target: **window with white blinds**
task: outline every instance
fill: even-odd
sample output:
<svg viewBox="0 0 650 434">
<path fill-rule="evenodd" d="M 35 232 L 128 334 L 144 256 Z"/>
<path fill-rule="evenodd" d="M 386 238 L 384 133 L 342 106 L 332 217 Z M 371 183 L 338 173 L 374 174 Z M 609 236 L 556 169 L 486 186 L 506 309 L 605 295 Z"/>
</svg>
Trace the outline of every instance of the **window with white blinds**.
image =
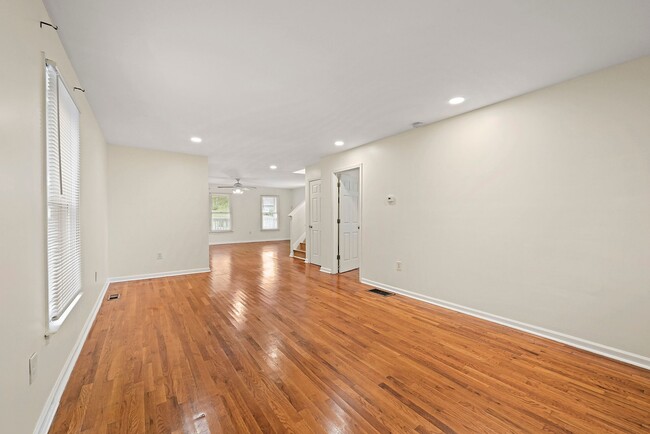
<svg viewBox="0 0 650 434">
<path fill-rule="evenodd" d="M 279 230 L 278 213 L 278 196 L 261 196 L 261 214 L 262 230 Z"/>
<path fill-rule="evenodd" d="M 46 96 L 45 100 L 46 138 L 47 221 L 48 306 L 49 310 L 48 324 L 50 333 L 56 332 L 81 296 L 81 256 L 79 211 L 80 189 L 80 114 L 54 63 L 47 61 L 46 66 Z"/>
</svg>

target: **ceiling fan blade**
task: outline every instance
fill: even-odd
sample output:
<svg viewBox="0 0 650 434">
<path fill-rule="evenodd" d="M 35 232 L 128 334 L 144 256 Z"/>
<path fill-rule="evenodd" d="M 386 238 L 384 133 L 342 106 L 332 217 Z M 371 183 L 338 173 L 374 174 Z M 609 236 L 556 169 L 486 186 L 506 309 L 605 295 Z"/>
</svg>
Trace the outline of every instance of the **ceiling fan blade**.
<svg viewBox="0 0 650 434">
<path fill-rule="evenodd" d="M 227 188 L 231 189 L 234 188 L 232 185 L 226 186 L 219 185 L 215 187 L 218 188 Z"/>
<path fill-rule="evenodd" d="M 245 190 L 249 190 L 256 189 L 256 187 L 248 186 L 243 186 L 241 187 Z"/>
</svg>

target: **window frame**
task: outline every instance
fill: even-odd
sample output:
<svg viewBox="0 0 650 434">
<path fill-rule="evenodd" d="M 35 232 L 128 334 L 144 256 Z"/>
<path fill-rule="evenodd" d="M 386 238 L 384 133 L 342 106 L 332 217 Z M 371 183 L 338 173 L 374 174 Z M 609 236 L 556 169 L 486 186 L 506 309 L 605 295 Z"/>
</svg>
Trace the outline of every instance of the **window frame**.
<svg viewBox="0 0 650 434">
<path fill-rule="evenodd" d="M 46 213 L 45 217 L 47 288 L 47 327 L 46 336 L 51 336 L 57 332 L 78 303 L 83 294 L 83 277 L 81 221 L 81 112 L 55 61 L 45 58 L 42 67 L 44 79 L 42 113 L 43 113 L 44 173 L 45 187 L 44 198 Z M 56 226 L 51 219 L 51 207 L 66 208 L 67 219 L 67 230 L 73 230 L 76 234 L 64 236 L 63 240 L 72 244 L 60 258 L 62 250 L 51 245 L 49 241 L 59 233 L 66 231 L 60 227 L 52 228 L 56 233 L 50 233 L 50 226 Z M 62 135 L 62 125 L 69 127 L 70 123 L 61 123 L 61 98 L 69 100 L 76 111 L 76 130 L 67 130 Z M 56 114 L 50 112 L 50 70 L 54 73 L 56 84 Z M 56 156 L 57 162 L 51 160 L 51 122 L 56 117 L 55 125 L 56 145 L 58 149 Z M 62 258 L 67 262 L 73 271 L 62 279 L 58 274 L 63 270 L 53 267 L 53 263 L 61 262 Z M 69 301 L 61 305 L 56 300 L 67 292 L 66 285 L 74 285 Z M 50 182 L 54 181 L 53 176 L 58 178 L 56 184 L 61 192 L 53 194 Z M 73 160 L 67 160 L 65 173 L 62 164 L 64 152 L 67 159 L 73 156 Z M 74 143 L 69 143 L 69 139 L 63 142 L 60 138 L 74 136 Z M 51 174 L 53 165 L 57 167 L 58 175 Z M 73 193 L 64 193 L 64 187 L 72 189 Z M 63 144 L 74 147 L 63 150 Z M 62 88 L 68 96 L 60 95 Z M 62 282 L 67 282 L 64 286 Z"/>
<path fill-rule="evenodd" d="M 260 230 L 264 232 L 271 231 L 280 231 L 280 222 L 279 199 L 279 195 L 260 195 Z M 272 228 L 264 229 L 264 212 L 263 210 L 264 198 L 271 197 L 275 199 L 275 211 L 276 219 L 275 217 L 276 224 L 276 228 Z"/>
<path fill-rule="evenodd" d="M 209 195 L 209 233 L 226 233 L 233 232 L 233 222 L 232 199 L 232 194 L 215 192 L 210 192 Z M 215 212 L 212 208 L 212 201 L 214 196 L 224 196 L 228 198 L 229 229 L 225 230 L 214 230 L 212 222 L 213 222 L 213 215 Z M 224 214 L 223 212 L 219 214 Z"/>
</svg>

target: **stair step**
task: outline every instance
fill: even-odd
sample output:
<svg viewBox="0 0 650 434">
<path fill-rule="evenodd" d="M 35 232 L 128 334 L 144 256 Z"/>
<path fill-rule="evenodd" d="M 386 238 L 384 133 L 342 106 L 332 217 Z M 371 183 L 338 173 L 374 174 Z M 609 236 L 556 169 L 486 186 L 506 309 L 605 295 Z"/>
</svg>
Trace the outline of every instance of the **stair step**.
<svg viewBox="0 0 650 434">
<path fill-rule="evenodd" d="M 294 249 L 293 253 L 295 258 L 305 259 L 306 257 L 306 251 L 298 249 Z"/>
<path fill-rule="evenodd" d="M 299 249 L 305 251 L 306 251 L 306 244 L 307 243 L 303 242 L 299 244 Z"/>
</svg>

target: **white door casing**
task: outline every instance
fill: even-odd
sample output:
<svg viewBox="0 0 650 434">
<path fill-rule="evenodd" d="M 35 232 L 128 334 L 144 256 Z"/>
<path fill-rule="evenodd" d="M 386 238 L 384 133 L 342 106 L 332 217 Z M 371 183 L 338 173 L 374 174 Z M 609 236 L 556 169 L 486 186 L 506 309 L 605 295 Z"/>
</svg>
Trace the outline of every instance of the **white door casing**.
<svg viewBox="0 0 650 434">
<path fill-rule="evenodd" d="M 350 170 L 338 173 L 339 187 L 339 211 L 338 215 L 340 220 L 339 227 L 339 243 L 338 254 L 340 257 L 338 267 L 341 273 L 359 268 L 360 242 L 360 170 L 357 168 Z"/>
<path fill-rule="evenodd" d="M 317 265 L 321 265 L 321 257 L 322 253 L 321 244 L 321 189 L 322 184 L 321 180 L 314 180 L 309 182 L 309 227 L 308 229 L 309 233 L 308 246 L 310 263 Z"/>
</svg>

